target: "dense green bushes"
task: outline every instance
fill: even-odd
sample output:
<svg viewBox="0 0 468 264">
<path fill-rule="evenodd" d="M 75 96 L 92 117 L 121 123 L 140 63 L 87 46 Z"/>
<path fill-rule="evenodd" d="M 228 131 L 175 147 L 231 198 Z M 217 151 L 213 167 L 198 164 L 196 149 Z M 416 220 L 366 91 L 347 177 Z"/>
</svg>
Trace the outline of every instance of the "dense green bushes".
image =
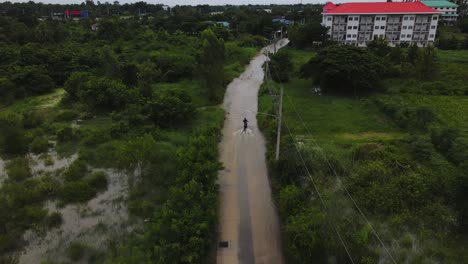
<svg viewBox="0 0 468 264">
<path fill-rule="evenodd" d="M 301 69 L 301 76 L 307 78 L 313 78 L 316 83 L 320 85 L 321 90 L 325 92 L 354 95 L 356 96 L 375 91 L 381 86 L 381 80 L 385 69 L 382 61 L 370 52 L 359 48 L 343 46 L 330 46 L 321 51 L 305 65 Z"/>
<path fill-rule="evenodd" d="M 180 149 L 177 153 L 177 165 L 180 169 L 175 177 L 173 185 L 167 194 L 168 196 L 162 207 L 156 209 L 150 222 L 145 225 L 144 234 L 133 241 L 130 245 L 122 247 L 114 254 L 112 261 L 118 263 L 138 263 L 146 261 L 168 263 L 200 263 L 204 261 L 214 238 L 213 231 L 217 220 L 218 198 L 217 177 L 220 166 L 217 156 L 217 144 L 220 134 L 220 124 L 200 131 L 190 139 L 188 145 Z"/>
</svg>

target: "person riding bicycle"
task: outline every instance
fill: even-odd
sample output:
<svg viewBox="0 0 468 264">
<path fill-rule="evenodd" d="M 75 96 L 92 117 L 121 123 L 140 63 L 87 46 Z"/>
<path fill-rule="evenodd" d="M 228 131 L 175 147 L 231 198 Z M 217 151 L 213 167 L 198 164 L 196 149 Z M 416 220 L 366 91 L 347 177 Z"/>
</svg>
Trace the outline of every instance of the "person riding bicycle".
<svg viewBox="0 0 468 264">
<path fill-rule="evenodd" d="M 244 130 L 243 131 L 245 132 L 247 128 L 248 121 L 245 117 L 243 120 L 244 126 Z"/>
</svg>

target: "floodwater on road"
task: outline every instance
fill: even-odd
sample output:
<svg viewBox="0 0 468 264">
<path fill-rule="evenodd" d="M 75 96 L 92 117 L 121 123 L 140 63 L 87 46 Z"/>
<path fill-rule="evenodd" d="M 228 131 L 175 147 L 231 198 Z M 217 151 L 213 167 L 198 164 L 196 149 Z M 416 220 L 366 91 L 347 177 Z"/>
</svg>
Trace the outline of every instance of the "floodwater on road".
<svg viewBox="0 0 468 264">
<path fill-rule="evenodd" d="M 265 141 L 257 126 L 256 114 L 258 106 L 258 91 L 263 81 L 264 75 L 262 67 L 267 58 L 264 54 L 259 54 L 250 63 L 240 77 L 232 81 L 227 88 L 223 106 L 226 113 L 226 118 L 223 130 L 223 136 L 220 146 L 221 154 L 220 158 L 225 168 L 219 175 L 220 198 L 219 241 L 228 241 L 228 247 L 218 248 L 217 255 L 217 264 L 223 264 L 241 263 L 246 264 L 279 264 L 284 263 L 281 247 L 279 219 L 272 197 L 267 171 L 265 156 L 266 150 Z M 244 133 L 242 121 L 245 117 L 249 121 L 248 128 Z M 282 40 L 280 46 L 286 45 L 288 40 Z M 263 49 L 273 51 L 272 45 Z"/>
</svg>

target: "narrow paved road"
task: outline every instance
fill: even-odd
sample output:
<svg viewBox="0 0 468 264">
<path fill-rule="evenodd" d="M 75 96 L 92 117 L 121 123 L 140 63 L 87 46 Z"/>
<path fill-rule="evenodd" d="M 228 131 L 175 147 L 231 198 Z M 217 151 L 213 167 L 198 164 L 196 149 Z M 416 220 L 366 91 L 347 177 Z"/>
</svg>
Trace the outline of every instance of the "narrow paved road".
<svg viewBox="0 0 468 264">
<path fill-rule="evenodd" d="M 225 165 L 225 170 L 221 172 L 219 179 L 221 204 L 220 205 L 220 235 L 219 240 L 229 241 L 229 247 L 217 249 L 217 264 L 280 264 L 284 263 L 281 251 L 280 230 L 278 216 L 272 199 L 265 158 L 265 141 L 257 126 L 256 114 L 257 110 L 257 94 L 264 77 L 262 66 L 267 58 L 262 53 L 252 60 L 240 77 L 232 81 L 228 86 L 224 100 L 224 108 L 226 112 L 226 119 L 224 124 L 222 141 L 220 145 L 221 153 L 221 162 Z M 245 116 L 249 121 L 249 128 L 244 133 L 242 120 Z M 265 48 L 273 51 L 271 46 Z M 283 44 L 288 43 L 284 39 Z"/>
</svg>

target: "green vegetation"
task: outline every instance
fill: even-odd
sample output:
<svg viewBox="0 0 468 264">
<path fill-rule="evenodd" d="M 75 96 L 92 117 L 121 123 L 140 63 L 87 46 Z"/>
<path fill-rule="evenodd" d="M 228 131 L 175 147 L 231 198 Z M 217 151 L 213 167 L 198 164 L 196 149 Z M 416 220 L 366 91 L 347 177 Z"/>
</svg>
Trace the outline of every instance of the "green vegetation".
<svg viewBox="0 0 468 264">
<path fill-rule="evenodd" d="M 413 47 L 407 49 L 389 48 L 376 41 L 366 52 L 377 54 L 383 60 L 384 74 L 380 76 L 384 88 L 360 98 L 350 98 L 315 85 L 313 80 L 299 78 L 298 66 L 290 68 L 291 79 L 284 87 L 282 143 L 279 162 L 273 160 L 276 135 L 276 119 L 259 114 L 259 124 L 265 132 L 269 143 L 268 158 L 273 187 L 282 220 L 284 250 L 288 261 L 294 263 L 308 263 L 312 260 L 328 261 L 332 256 L 339 262 L 348 262 L 349 258 L 334 230 L 339 232 L 355 263 L 373 263 L 390 259 L 354 204 L 353 199 L 371 223 L 397 262 L 423 263 L 432 261 L 448 263 L 461 263 L 468 256 L 462 251 L 466 242 L 466 177 L 467 143 L 465 81 L 466 63 L 466 52 L 458 51 L 423 50 Z M 273 82 L 261 88 L 258 111 L 274 113 L 272 100 L 267 93 L 267 87 L 278 90 L 279 84 Z M 293 65 L 305 64 L 303 51 L 291 50 Z M 343 56 L 326 55 L 320 52 L 322 59 L 312 59 L 308 64 L 323 61 L 342 60 Z M 309 76 L 316 76 L 316 69 L 324 73 L 337 65 L 324 64 L 313 70 Z M 350 77 L 362 80 L 367 77 L 365 71 Z M 423 88 L 422 84 L 438 85 L 437 89 Z M 432 81 L 426 81 L 428 69 L 431 73 Z M 448 68 L 456 70 L 447 75 Z M 417 243 L 419 251 L 412 250 Z M 304 170 L 303 157 L 308 171 Z M 296 153 L 296 147 L 301 154 L 302 158 Z M 312 51 L 308 56 L 316 56 Z M 395 70 L 401 68 L 409 71 Z"/>
<path fill-rule="evenodd" d="M 176 6 L 169 15 L 161 7 L 142 3 L 121 6 L 103 4 L 85 7 L 90 11 L 91 20 L 37 21 L 36 14 L 48 15 L 55 10 L 82 8 L 74 5 L 66 6 L 6 3 L 0 4 L 5 13 L 0 18 L 4 30 L 0 37 L 0 157 L 6 161 L 8 178 L 0 187 L 0 262 L 7 261 L 24 247 L 23 235 L 26 229 L 43 233 L 53 228 L 59 228 L 63 220 L 59 212 L 48 212 L 44 203 L 55 200 L 61 206 L 86 203 L 115 183 L 105 169 L 118 170 L 128 176 L 129 192 L 126 203 L 135 229 L 130 235 L 113 240 L 115 234 L 107 234 L 110 242 L 103 245 L 107 252 L 96 251 L 91 246 L 73 242 L 65 252 L 70 261 L 93 263 L 207 263 L 215 239 L 218 204 L 218 192 L 216 181 L 219 169 L 217 144 L 224 115 L 218 105 L 224 95 L 224 87 L 242 72 L 244 67 L 265 43 L 273 27 L 270 15 L 262 15 L 259 21 L 254 11 L 232 8 L 229 22 L 239 21 L 230 30 L 213 22 L 229 18 L 210 16 L 208 10 Z M 79 157 L 64 168 L 53 171 L 55 152 L 61 158 Z M 31 172 L 30 162 L 38 156 L 27 153 L 40 154 L 38 163 L 43 162 L 47 170 Z M 124 13 L 128 17 L 108 16 L 107 12 Z M 144 10 L 153 16 L 139 17 L 137 10 Z M 107 16 L 96 21 L 92 20 L 98 14 Z M 96 23 L 99 28 L 94 32 L 90 26 Z M 25 12 L 16 13 L 18 6 Z"/>
</svg>

